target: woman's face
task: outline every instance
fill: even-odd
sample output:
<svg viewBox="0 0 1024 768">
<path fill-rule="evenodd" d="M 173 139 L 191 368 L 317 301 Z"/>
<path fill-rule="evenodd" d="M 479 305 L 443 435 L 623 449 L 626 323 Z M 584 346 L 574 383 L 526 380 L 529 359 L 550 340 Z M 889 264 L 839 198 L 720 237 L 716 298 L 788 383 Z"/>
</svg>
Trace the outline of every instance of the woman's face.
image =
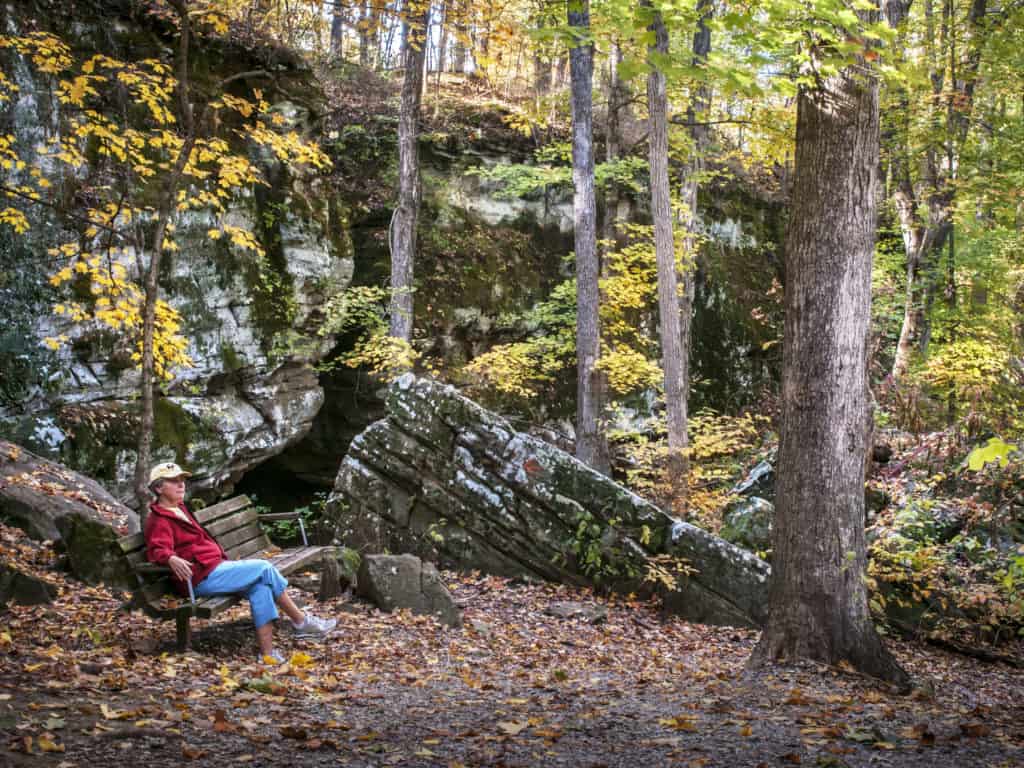
<svg viewBox="0 0 1024 768">
<path fill-rule="evenodd" d="M 176 506 L 183 502 L 185 494 L 185 489 L 186 483 L 183 477 L 166 479 L 160 484 L 159 495 L 161 502 Z"/>
</svg>

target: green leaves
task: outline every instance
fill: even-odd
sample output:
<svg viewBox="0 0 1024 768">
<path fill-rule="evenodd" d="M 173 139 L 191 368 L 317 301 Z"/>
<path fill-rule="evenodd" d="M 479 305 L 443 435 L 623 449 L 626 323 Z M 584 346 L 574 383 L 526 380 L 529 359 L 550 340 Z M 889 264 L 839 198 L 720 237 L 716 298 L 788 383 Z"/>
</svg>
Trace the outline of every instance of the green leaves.
<svg viewBox="0 0 1024 768">
<path fill-rule="evenodd" d="M 984 446 L 978 446 L 970 452 L 967 459 L 968 469 L 972 471 L 980 471 L 986 464 L 997 461 L 1000 468 L 1004 468 L 1009 462 L 1009 454 L 1017 450 L 1018 446 L 1004 442 L 1001 438 L 992 436 Z"/>
</svg>

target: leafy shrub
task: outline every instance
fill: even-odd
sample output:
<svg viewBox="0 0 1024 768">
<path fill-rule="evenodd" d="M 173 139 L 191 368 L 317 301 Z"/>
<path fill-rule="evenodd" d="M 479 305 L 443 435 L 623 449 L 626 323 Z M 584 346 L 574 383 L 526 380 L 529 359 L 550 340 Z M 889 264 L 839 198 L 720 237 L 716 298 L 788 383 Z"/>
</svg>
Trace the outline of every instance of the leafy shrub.
<svg viewBox="0 0 1024 768">
<path fill-rule="evenodd" d="M 322 534 L 325 526 L 324 509 L 328 495 L 326 491 L 316 492 L 311 503 L 293 509 L 300 515 L 310 544 L 325 538 Z M 298 545 L 302 543 L 301 531 L 298 520 L 280 520 L 262 524 L 267 533 L 274 542 L 286 546 Z M 268 507 L 254 504 L 254 507 L 260 515 L 271 511 Z"/>
</svg>

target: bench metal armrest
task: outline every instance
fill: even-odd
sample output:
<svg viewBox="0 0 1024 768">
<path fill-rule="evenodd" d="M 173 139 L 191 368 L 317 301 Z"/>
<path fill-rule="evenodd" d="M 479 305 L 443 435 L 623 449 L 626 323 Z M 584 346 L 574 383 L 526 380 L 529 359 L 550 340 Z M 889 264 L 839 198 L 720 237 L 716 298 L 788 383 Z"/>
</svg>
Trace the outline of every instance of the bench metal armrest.
<svg viewBox="0 0 1024 768">
<path fill-rule="evenodd" d="M 286 513 L 273 513 L 261 514 L 257 516 L 260 521 L 272 521 L 296 519 L 298 522 L 303 543 L 304 546 L 308 546 L 308 541 L 303 519 L 300 513 L 296 512 L 290 512 Z"/>
</svg>

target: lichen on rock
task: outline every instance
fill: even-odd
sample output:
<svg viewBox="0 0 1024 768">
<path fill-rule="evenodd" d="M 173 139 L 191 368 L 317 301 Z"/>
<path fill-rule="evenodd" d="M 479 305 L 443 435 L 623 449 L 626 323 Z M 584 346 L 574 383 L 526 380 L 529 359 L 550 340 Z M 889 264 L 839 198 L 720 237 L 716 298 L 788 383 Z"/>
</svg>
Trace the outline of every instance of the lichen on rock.
<svg viewBox="0 0 1024 768">
<path fill-rule="evenodd" d="M 341 465 L 326 510 L 344 543 L 364 553 L 407 552 L 454 568 L 474 568 L 492 573 L 632 590 L 645 588 L 646 569 L 659 555 L 685 560 L 691 571 L 664 594 L 666 606 L 679 615 L 711 622 L 757 625 L 764 621 L 769 567 L 756 557 L 700 529 L 666 515 L 654 505 L 539 439 L 515 431 L 505 419 L 479 406 L 453 388 L 408 373 L 392 384 L 387 395 L 387 415 L 356 437 Z"/>
</svg>

